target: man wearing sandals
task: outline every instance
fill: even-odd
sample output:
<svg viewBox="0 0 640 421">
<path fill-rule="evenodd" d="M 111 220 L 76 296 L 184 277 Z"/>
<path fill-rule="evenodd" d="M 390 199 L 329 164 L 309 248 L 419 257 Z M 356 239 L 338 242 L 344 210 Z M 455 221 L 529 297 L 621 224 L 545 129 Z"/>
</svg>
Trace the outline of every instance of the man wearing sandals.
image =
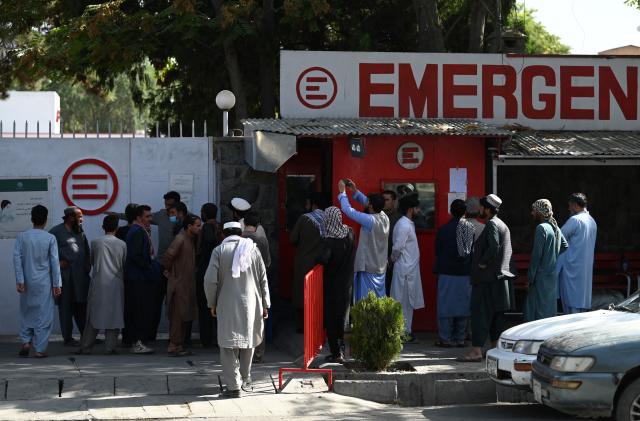
<svg viewBox="0 0 640 421">
<path fill-rule="evenodd" d="M 196 240 L 201 228 L 201 221 L 199 217 L 187 214 L 184 218 L 183 223 L 184 228 L 174 239 L 162 258 L 162 265 L 165 269 L 165 275 L 168 279 L 167 296 L 167 302 L 170 327 L 168 353 L 173 356 L 179 356 L 192 355 L 184 348 L 185 336 L 189 323 L 193 321 L 197 316 L 196 283 L 195 277 L 196 257 Z"/>
<path fill-rule="evenodd" d="M 48 211 L 46 207 L 37 204 L 31 211 L 32 229 L 18 235 L 14 250 L 14 262 L 17 290 L 20 295 L 21 329 L 20 336 L 23 346 L 18 354 L 22 357 L 28 357 L 32 346 L 34 350 L 34 356 L 39 358 L 46 357 L 46 351 L 54 320 L 54 298 L 60 297 L 62 281 L 60 270 L 57 242 L 55 237 L 44 230 L 47 221 Z"/>
<path fill-rule="evenodd" d="M 256 244 L 250 238 L 242 238 L 241 224 L 237 222 L 228 222 L 223 225 L 224 240 L 213 252 L 204 279 L 205 294 L 212 316 L 217 318 L 217 331 L 220 350 L 220 360 L 227 387 L 222 396 L 230 398 L 240 398 L 242 390 L 247 391 L 251 390 L 251 367 L 254 348 L 262 342 L 264 321 L 268 316 L 270 301 L 269 291 L 265 265 Z"/>
</svg>

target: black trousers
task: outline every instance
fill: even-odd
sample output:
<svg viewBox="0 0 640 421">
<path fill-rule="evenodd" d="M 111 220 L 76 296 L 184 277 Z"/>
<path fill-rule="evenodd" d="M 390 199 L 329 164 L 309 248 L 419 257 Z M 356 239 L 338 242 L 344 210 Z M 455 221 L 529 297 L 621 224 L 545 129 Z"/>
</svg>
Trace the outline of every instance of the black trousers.
<svg viewBox="0 0 640 421">
<path fill-rule="evenodd" d="M 504 329 L 505 318 L 504 315 L 504 305 L 501 299 L 501 284 L 497 282 L 487 283 L 476 284 L 472 286 L 471 303 L 472 346 L 477 347 L 483 347 L 488 337 L 493 342 L 497 341 Z"/>
<path fill-rule="evenodd" d="M 196 280 L 196 295 L 198 308 L 199 322 L 199 335 L 201 343 L 204 347 L 209 347 L 217 343 L 217 324 L 215 320 L 211 315 L 208 305 L 204 289 L 204 280 Z"/>
<path fill-rule="evenodd" d="M 390 293 L 392 284 L 393 274 L 393 263 L 389 262 L 387 268 L 385 276 L 385 288 L 386 294 L 389 298 L 391 296 Z"/>
<path fill-rule="evenodd" d="M 167 291 L 167 285 L 168 281 L 166 277 L 162 273 L 159 283 L 153 284 L 153 291 L 151 295 L 152 299 L 152 306 L 151 310 L 152 316 L 152 325 L 150 333 L 149 340 L 155 341 L 156 339 L 158 328 L 162 318 L 162 311 Z"/>
<path fill-rule="evenodd" d="M 133 318 L 133 311 L 135 307 L 134 301 L 135 301 L 133 294 L 133 289 L 131 285 L 131 281 L 124 280 L 124 292 L 125 296 L 124 305 L 124 328 L 122 331 L 122 343 L 125 345 L 129 345 L 133 342 L 131 338 L 132 336 L 131 332 L 132 332 L 134 327 Z"/>
<path fill-rule="evenodd" d="M 144 343 L 151 339 L 154 327 L 158 328 L 154 323 L 154 318 L 155 302 L 149 299 L 153 294 L 154 289 L 156 282 L 152 281 L 128 281 L 128 286 L 124 289 L 127 296 L 125 300 L 125 314 L 127 314 L 129 321 L 126 334 L 128 339 L 133 343 L 140 341 Z"/>
<path fill-rule="evenodd" d="M 67 282 L 69 283 L 62 288 L 62 293 L 58 300 L 58 308 L 61 332 L 65 342 L 72 340 L 73 324 L 74 319 L 79 331 L 82 334 L 84 330 L 86 319 L 86 310 L 87 306 L 86 302 L 82 303 L 76 302 L 75 292 L 73 286 L 73 282 Z"/>
</svg>

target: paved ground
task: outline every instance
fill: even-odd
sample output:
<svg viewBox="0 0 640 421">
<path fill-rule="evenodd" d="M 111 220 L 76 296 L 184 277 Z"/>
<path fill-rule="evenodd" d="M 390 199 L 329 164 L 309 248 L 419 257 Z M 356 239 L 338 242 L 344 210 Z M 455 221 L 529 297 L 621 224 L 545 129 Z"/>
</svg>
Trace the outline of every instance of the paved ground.
<svg viewBox="0 0 640 421">
<path fill-rule="evenodd" d="M 5 379 L 5 396 L 0 387 L 0 420 L 91 419 L 224 419 L 285 420 L 295 419 L 316 420 L 336 419 L 343 420 L 369 419 L 400 420 L 424 419 L 437 421 L 476 420 L 563 420 L 571 419 L 539 405 L 488 405 L 445 407 L 409 408 L 379 404 L 326 392 L 326 386 L 320 378 L 296 378 L 290 381 L 282 393 L 275 393 L 271 377 L 277 381 L 278 367 L 295 365 L 290 354 L 279 351 L 272 346 L 268 348 L 265 364 L 253 366 L 254 391 L 237 400 L 226 400 L 219 397 L 218 376 L 221 372 L 217 350 L 210 350 L 194 347 L 196 355 L 184 358 L 168 357 L 165 352 L 166 341 L 159 341 L 157 354 L 141 356 L 125 353 L 115 356 L 102 355 L 102 345 L 97 345 L 94 356 L 75 356 L 72 348 L 64 348 L 57 337 L 49 348 L 50 357 L 42 360 L 17 358 L 18 342 L 13 338 L 0 338 L 0 379 Z M 433 335 L 422 335 L 417 343 L 405 346 L 401 360 L 409 362 L 420 372 L 436 371 L 482 370 L 482 365 L 458 364 L 453 358 L 466 350 L 433 348 Z"/>
</svg>

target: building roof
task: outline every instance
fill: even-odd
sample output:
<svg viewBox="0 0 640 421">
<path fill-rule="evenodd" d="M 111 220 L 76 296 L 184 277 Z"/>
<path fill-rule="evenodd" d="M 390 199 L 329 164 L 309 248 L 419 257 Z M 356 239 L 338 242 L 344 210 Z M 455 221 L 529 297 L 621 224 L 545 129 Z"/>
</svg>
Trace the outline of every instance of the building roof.
<svg viewBox="0 0 640 421">
<path fill-rule="evenodd" d="M 599 52 L 598 55 L 640 55 L 640 47 L 633 45 L 627 45 L 625 46 L 617 47 Z"/>
<path fill-rule="evenodd" d="M 501 154 L 507 158 L 519 157 L 528 158 L 557 158 L 561 157 L 574 158 L 604 157 L 621 158 L 640 157 L 640 131 L 527 131 L 514 134 L 510 141 L 504 142 Z"/>
<path fill-rule="evenodd" d="M 413 119 L 391 118 L 288 118 L 286 119 L 253 119 L 243 120 L 245 133 L 259 131 L 294 135 L 302 137 L 356 136 L 409 135 L 470 136 L 509 137 L 513 132 L 480 121 L 464 119 Z"/>
</svg>

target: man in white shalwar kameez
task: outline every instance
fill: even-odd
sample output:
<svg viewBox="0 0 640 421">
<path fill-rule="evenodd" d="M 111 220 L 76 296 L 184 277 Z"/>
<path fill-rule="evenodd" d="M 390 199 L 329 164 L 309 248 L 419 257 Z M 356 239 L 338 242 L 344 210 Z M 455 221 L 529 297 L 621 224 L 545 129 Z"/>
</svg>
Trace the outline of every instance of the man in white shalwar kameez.
<svg viewBox="0 0 640 421">
<path fill-rule="evenodd" d="M 565 314 L 584 312 L 591 310 L 594 254 L 597 234 L 597 224 L 587 210 L 587 197 L 581 193 L 574 193 L 569 198 L 569 210 L 572 215 L 563 226 L 561 230 L 569 245 L 567 251 L 559 256 L 557 263 L 557 268 L 559 275 L 559 293 Z"/>
<path fill-rule="evenodd" d="M 116 354 L 117 340 L 119 332 L 124 326 L 124 266 L 126 261 L 127 249 L 126 243 L 115 236 L 118 226 L 119 218 L 115 215 L 108 215 L 103 220 L 103 228 L 105 235 L 91 242 L 91 252 L 92 278 L 88 293 L 87 318 L 81 341 L 81 348 L 76 354 L 90 353 L 95 342 L 98 331 L 105 330 L 105 338 L 106 354 Z"/>
<path fill-rule="evenodd" d="M 60 296 L 62 283 L 56 238 L 44 230 L 47 221 L 48 209 L 40 204 L 31 209 L 31 219 L 33 223 L 33 228 L 18 235 L 14 249 L 14 264 L 17 290 L 20 294 L 21 329 L 20 334 L 22 345 L 19 355 L 27 358 L 33 346 L 34 356 L 39 358 L 46 357 L 46 351 L 54 320 L 54 298 Z"/>
<path fill-rule="evenodd" d="M 400 302 L 402 306 L 405 323 L 406 341 L 413 341 L 415 337 L 411 334 L 413 314 L 414 310 L 425 308 L 420 271 L 420 254 L 415 229 L 415 225 L 412 220 L 419 211 L 419 201 L 416 195 L 410 195 L 402 198 L 399 205 L 400 213 L 403 215 L 394 226 L 391 259 L 394 263 L 394 269 L 391 290 L 391 297 Z"/>
<path fill-rule="evenodd" d="M 217 318 L 217 332 L 221 363 L 227 388 L 223 393 L 224 397 L 236 398 L 241 396 L 241 388 L 247 392 L 251 387 L 251 378 L 250 374 L 254 348 L 262 342 L 264 320 L 267 316 L 270 300 L 266 271 L 261 255 L 254 242 L 250 239 L 241 237 L 242 232 L 240 222 L 229 222 L 223 225 L 224 240 L 213 252 L 204 279 L 204 287 L 208 305 L 213 316 Z"/>
</svg>

